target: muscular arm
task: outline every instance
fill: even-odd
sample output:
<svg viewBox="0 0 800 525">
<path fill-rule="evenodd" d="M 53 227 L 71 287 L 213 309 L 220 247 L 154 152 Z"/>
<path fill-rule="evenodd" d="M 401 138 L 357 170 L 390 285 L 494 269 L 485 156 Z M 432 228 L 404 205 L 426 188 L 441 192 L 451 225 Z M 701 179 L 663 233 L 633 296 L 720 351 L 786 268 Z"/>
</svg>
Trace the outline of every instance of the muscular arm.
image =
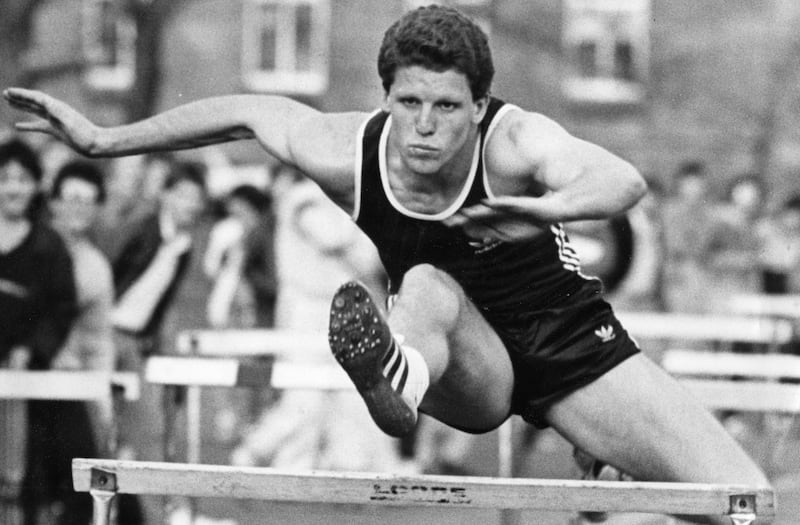
<svg viewBox="0 0 800 525">
<path fill-rule="evenodd" d="M 645 182 L 632 165 L 599 146 L 572 136 L 556 123 L 542 115 L 516 112 L 510 115 L 505 136 L 500 138 L 507 144 L 514 168 L 528 174 L 532 182 L 530 189 L 544 192 L 530 203 L 531 208 L 544 221 L 549 223 L 591 219 L 604 219 L 626 211 L 641 198 L 646 190 Z"/>
<path fill-rule="evenodd" d="M 365 115 L 361 113 L 326 114 L 286 97 L 261 95 L 233 95 L 207 98 L 183 105 L 134 123 L 111 127 L 98 127 L 67 104 L 41 92 L 9 87 L 3 94 L 11 106 L 39 117 L 36 121 L 17 123 L 18 130 L 48 133 L 63 141 L 81 154 L 91 157 L 117 157 L 148 152 L 186 149 L 239 140 L 256 139 L 264 149 L 282 162 L 296 167 L 318 183 L 341 204 L 352 189 L 352 170 L 355 148 L 355 133 Z"/>
<path fill-rule="evenodd" d="M 644 180 L 632 165 L 599 146 L 574 137 L 553 121 L 541 115 L 514 110 L 503 119 L 487 145 L 486 160 L 490 186 L 495 196 L 474 207 L 463 209 L 446 221 L 451 226 L 463 228 L 469 235 L 478 238 L 492 238 L 507 241 L 523 240 L 538 235 L 548 224 L 581 220 L 610 218 L 629 209 L 644 195 L 646 188 Z"/>
</svg>

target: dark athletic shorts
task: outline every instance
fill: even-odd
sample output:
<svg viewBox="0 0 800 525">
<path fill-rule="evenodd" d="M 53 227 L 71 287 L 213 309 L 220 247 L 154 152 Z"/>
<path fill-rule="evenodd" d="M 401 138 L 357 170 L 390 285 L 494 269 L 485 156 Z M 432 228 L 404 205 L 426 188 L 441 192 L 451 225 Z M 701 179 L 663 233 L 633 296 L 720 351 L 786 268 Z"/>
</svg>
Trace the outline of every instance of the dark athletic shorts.
<svg viewBox="0 0 800 525">
<path fill-rule="evenodd" d="M 610 305 L 591 286 L 584 292 L 580 292 L 571 298 L 570 304 L 560 308 L 530 313 L 520 313 L 506 319 L 492 319 L 490 323 L 503 341 L 510 356 L 515 374 L 512 411 L 539 428 L 549 427 L 544 417 L 550 406 L 563 397 L 595 380 L 640 350 L 616 318 Z"/>
</svg>

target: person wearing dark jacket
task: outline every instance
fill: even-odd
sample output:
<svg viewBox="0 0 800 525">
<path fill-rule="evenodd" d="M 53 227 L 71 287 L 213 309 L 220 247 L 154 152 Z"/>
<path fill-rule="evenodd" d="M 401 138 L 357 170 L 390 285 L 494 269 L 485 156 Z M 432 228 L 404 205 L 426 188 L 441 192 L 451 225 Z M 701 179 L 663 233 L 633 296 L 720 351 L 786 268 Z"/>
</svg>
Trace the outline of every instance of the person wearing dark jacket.
<svg viewBox="0 0 800 525">
<path fill-rule="evenodd" d="M 36 201 L 42 173 L 36 153 L 21 140 L 13 139 L 0 144 L 0 366 L 17 369 L 46 370 L 68 336 L 77 312 L 77 301 L 71 257 L 62 239 L 38 217 Z M 91 518 L 92 503 L 72 492 L 69 460 L 60 448 L 63 425 L 76 423 L 82 413 L 82 404 L 61 401 L 38 400 L 27 402 L 27 425 L 18 424 L 24 417 L 24 407 L 17 402 L 3 402 L 4 436 L 0 437 L 6 458 L 15 457 L 20 461 L 16 466 L 6 465 L 3 473 L 10 485 L 18 485 L 20 499 L 26 524 L 35 524 L 39 514 L 56 507 L 61 511 L 46 521 L 61 525 L 85 523 Z"/>
</svg>

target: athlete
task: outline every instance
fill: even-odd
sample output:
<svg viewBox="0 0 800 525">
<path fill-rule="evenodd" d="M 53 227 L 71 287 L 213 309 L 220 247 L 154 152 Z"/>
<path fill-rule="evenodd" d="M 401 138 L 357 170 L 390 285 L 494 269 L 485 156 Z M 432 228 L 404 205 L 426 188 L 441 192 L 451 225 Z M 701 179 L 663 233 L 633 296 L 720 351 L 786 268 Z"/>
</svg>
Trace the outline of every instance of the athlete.
<svg viewBox="0 0 800 525">
<path fill-rule="evenodd" d="M 334 295 L 330 321 L 330 347 L 359 390 L 377 424 L 390 435 L 402 435 L 411 430 L 420 410 L 466 432 L 488 432 L 514 413 L 539 426 L 550 425 L 579 448 L 641 480 L 736 483 L 768 486 L 767 479 L 712 415 L 655 364 L 642 355 L 601 296 L 601 283 L 583 275 L 560 223 L 575 220 L 606 218 L 627 210 L 643 196 L 647 187 L 635 168 L 603 148 L 574 137 L 551 119 L 490 97 L 493 66 L 485 34 L 458 10 L 432 5 L 407 13 L 386 31 L 377 64 L 385 92 L 383 107 L 373 113 L 324 113 L 279 96 L 241 95 L 206 98 L 128 125 L 101 129 L 64 103 L 40 92 L 9 88 L 4 95 L 11 105 L 42 118 L 17 124 L 19 130 L 45 132 L 59 138 L 86 156 L 103 157 L 188 148 L 234 140 L 257 139 L 266 151 L 306 174 L 372 238 L 390 277 L 394 303 L 387 316 L 359 283 L 347 283 Z M 707 522 L 722 523 L 719 517 L 708 517 Z"/>
</svg>

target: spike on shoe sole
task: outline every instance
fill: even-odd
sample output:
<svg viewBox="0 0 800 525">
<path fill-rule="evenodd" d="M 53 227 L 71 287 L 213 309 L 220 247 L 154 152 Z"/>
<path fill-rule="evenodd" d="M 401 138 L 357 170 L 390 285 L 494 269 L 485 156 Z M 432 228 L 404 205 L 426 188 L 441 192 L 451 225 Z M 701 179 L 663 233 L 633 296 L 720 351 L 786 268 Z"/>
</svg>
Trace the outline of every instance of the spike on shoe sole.
<svg viewBox="0 0 800 525">
<path fill-rule="evenodd" d="M 393 342 L 391 331 L 383 315 L 364 286 L 357 282 L 348 282 L 339 288 L 332 299 L 329 326 L 329 344 L 334 356 L 349 376 L 364 400 L 375 423 L 386 433 L 395 437 L 404 436 L 413 430 L 417 420 L 417 413 L 392 386 L 390 380 L 383 375 L 384 361 L 392 348 Z"/>
</svg>

